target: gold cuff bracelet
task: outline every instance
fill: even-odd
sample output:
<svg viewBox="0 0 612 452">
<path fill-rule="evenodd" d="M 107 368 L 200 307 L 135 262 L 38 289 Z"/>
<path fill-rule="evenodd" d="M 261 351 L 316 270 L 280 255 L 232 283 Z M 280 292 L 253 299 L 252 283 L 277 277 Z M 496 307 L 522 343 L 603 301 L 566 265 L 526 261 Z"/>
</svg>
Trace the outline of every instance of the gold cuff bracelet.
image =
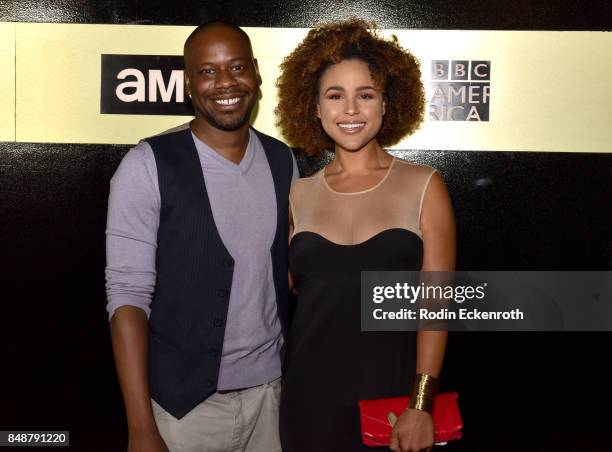
<svg viewBox="0 0 612 452">
<path fill-rule="evenodd" d="M 427 374 L 417 374 L 414 383 L 412 396 L 408 408 L 410 408 L 425 411 L 431 414 L 434 400 L 438 390 L 439 382 L 437 378 Z"/>
</svg>

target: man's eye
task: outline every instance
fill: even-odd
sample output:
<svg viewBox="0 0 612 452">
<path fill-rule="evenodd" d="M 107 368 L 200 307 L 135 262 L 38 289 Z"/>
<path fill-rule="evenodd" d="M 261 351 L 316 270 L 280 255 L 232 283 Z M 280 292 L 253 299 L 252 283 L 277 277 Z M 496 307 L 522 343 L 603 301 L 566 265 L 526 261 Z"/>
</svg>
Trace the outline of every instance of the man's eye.
<svg viewBox="0 0 612 452">
<path fill-rule="evenodd" d="M 205 68 L 201 70 L 201 72 L 202 74 L 211 75 L 215 73 L 215 70 L 211 68 Z"/>
<path fill-rule="evenodd" d="M 232 65 L 232 70 L 237 72 L 241 71 L 245 69 L 245 66 L 243 65 L 234 65 L 233 67 Z"/>
</svg>

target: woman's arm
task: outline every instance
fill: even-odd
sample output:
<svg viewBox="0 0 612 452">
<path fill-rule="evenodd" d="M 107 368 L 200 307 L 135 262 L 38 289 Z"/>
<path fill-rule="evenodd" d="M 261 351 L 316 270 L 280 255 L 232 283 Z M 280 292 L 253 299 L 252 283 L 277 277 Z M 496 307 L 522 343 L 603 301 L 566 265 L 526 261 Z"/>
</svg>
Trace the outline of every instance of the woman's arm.
<svg viewBox="0 0 612 452">
<path fill-rule="evenodd" d="M 436 171 L 432 176 L 424 196 L 420 220 L 420 226 L 423 239 L 424 251 L 422 271 L 454 271 L 456 258 L 456 237 L 454 216 L 448 191 L 441 176 Z M 419 331 L 417 335 L 417 361 L 416 372 L 433 376 L 439 377 L 443 359 L 447 335 L 446 331 Z"/>
<path fill-rule="evenodd" d="M 436 171 L 432 176 L 424 196 L 420 219 L 420 228 L 422 233 L 424 252 L 422 271 L 451 271 L 455 270 L 456 248 L 456 238 L 454 217 L 449 194 L 441 176 Z M 431 416 L 428 412 L 410 408 L 403 412 L 395 425 L 391 443 L 391 450 L 404 452 L 425 449 L 433 445 L 433 424 Z M 444 331 L 418 331 L 417 336 L 417 355 L 416 372 L 438 378 L 441 370 L 448 333 Z"/>
</svg>

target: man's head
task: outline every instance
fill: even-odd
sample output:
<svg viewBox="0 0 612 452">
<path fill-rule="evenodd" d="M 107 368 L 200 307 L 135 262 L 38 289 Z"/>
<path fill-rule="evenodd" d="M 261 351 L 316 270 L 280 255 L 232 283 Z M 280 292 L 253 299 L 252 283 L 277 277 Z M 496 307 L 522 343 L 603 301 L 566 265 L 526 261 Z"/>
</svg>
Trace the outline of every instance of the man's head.
<svg viewBox="0 0 612 452">
<path fill-rule="evenodd" d="M 235 25 L 215 21 L 200 26 L 194 30 L 185 42 L 184 50 L 186 91 L 191 97 L 197 121 L 201 119 L 216 128 L 225 131 L 238 130 L 247 124 L 258 96 L 261 79 L 256 61 L 253 56 L 250 40 L 244 31 Z"/>
</svg>

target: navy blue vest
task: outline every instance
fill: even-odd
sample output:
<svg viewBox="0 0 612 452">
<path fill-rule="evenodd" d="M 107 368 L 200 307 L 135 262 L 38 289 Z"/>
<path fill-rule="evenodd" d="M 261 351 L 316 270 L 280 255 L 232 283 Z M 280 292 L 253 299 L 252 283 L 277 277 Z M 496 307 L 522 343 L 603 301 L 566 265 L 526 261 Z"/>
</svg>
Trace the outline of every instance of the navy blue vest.
<svg viewBox="0 0 612 452">
<path fill-rule="evenodd" d="M 149 321 L 149 376 L 151 397 L 168 412 L 179 419 L 216 391 L 233 273 L 234 261 L 222 242 L 214 221 L 198 155 L 190 130 L 186 130 L 153 137 L 146 140 L 152 148 L 156 161 L 161 199 L 160 223 L 158 231 L 156 265 L 157 277 Z M 288 306 L 287 257 L 288 235 L 288 198 L 293 168 L 292 160 L 289 148 L 278 140 L 257 132 L 266 154 L 274 183 L 277 205 L 277 229 L 271 252 L 278 313 L 285 336 L 287 332 Z"/>
</svg>

